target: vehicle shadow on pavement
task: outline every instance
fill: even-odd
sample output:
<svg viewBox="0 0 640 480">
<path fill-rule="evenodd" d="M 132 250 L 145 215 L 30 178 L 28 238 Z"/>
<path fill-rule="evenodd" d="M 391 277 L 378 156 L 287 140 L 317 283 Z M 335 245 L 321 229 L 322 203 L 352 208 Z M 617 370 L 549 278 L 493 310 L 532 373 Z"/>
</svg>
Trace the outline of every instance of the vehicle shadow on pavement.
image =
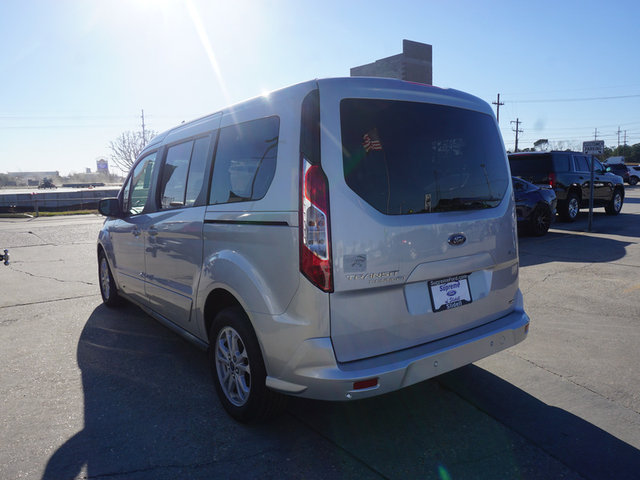
<svg viewBox="0 0 640 480">
<path fill-rule="evenodd" d="M 469 365 L 440 377 L 440 382 L 469 402 L 520 434 L 532 443 L 559 460 L 584 478 L 603 479 L 637 479 L 640 471 L 640 450 L 579 417 L 559 408 L 546 404 L 538 399 L 497 376 L 475 365 Z"/>
<path fill-rule="evenodd" d="M 357 473 L 358 464 L 351 458 L 335 454 L 335 448 L 289 416 L 276 423 L 247 427 L 230 419 L 217 399 L 211 378 L 206 354 L 164 327 L 130 304 L 114 311 L 101 305 L 89 317 L 80 336 L 77 348 L 77 362 L 81 373 L 84 397 L 84 428 L 59 447 L 48 461 L 43 477 L 47 480 L 106 477 L 119 480 L 142 479 L 235 478 L 287 478 L 286 469 L 291 468 L 299 476 L 307 478 L 331 478 L 337 470 L 347 477 L 355 471 L 354 478 L 377 478 Z"/>
<path fill-rule="evenodd" d="M 587 422 L 563 410 L 550 408 L 512 385 L 473 365 L 389 395 L 350 403 L 338 403 L 293 399 L 287 412 L 269 423 L 255 426 L 241 425 L 228 417 L 215 396 L 205 354 L 131 305 L 115 311 L 101 305 L 92 312 L 78 340 L 77 357 L 84 390 L 84 428 L 66 441 L 49 459 L 43 478 L 47 480 L 82 478 L 143 479 L 240 478 L 370 479 L 379 478 L 525 478 L 529 479 L 580 478 L 575 471 L 587 478 L 633 478 L 626 473 L 640 471 L 640 452 Z"/>
<path fill-rule="evenodd" d="M 543 237 L 527 237 L 519 238 L 519 256 L 520 266 L 524 267 L 557 261 L 566 262 L 577 262 L 604 263 L 618 260 L 626 256 L 628 247 L 632 242 L 612 239 L 567 231 L 563 232 L 551 231 Z"/>
<path fill-rule="evenodd" d="M 362 459 L 386 478 L 517 478 L 536 479 L 565 478 L 594 478 L 636 479 L 640 467 L 640 451 L 590 423 L 562 409 L 547 405 L 506 381 L 475 365 L 469 365 L 434 379 L 388 395 L 347 404 L 296 400 L 292 408 L 294 415 L 324 436 L 331 438 L 343 448 Z"/>
</svg>

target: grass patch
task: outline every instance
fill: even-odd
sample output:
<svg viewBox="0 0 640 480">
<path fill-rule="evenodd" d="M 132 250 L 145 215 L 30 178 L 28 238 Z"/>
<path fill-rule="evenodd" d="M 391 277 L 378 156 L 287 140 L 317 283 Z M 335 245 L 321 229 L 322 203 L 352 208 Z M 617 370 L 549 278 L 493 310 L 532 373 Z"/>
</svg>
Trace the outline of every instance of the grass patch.
<svg viewBox="0 0 640 480">
<path fill-rule="evenodd" d="M 99 215 L 98 210 L 71 210 L 69 211 L 39 211 L 38 217 L 52 217 L 72 215 L 91 215 L 89 214 Z M 36 212 L 22 212 L 20 213 L 0 213 L 0 218 L 25 218 L 36 217 Z"/>
<path fill-rule="evenodd" d="M 98 210 L 72 210 L 70 211 L 39 211 L 39 216 L 42 217 L 65 216 L 66 215 L 82 215 L 93 214 L 97 215 L 99 214 Z M 29 216 L 30 215 L 34 217 L 36 216 L 35 212 L 29 212 Z"/>
</svg>

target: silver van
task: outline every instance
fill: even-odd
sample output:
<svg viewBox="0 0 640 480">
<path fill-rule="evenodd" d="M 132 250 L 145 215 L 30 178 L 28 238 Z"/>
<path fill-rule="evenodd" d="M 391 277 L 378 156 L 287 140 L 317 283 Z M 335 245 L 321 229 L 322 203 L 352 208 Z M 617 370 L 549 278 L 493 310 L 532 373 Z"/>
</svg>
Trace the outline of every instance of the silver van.
<svg viewBox="0 0 640 480">
<path fill-rule="evenodd" d="M 240 421 L 259 420 L 280 410 L 287 395 L 327 400 L 354 400 L 394 391 L 462 366 L 517 344 L 527 336 L 529 324 L 518 285 L 518 248 L 509 165 L 495 119 L 489 104 L 462 92 L 389 79 L 341 78 L 310 81 L 243 102 L 158 135 L 139 156 L 117 198 L 102 200 L 99 211 L 108 217 L 99 235 L 97 249 L 101 292 L 105 305 L 116 306 L 123 297 L 135 303 L 166 326 L 209 351 L 217 392 L 226 411 Z"/>
</svg>

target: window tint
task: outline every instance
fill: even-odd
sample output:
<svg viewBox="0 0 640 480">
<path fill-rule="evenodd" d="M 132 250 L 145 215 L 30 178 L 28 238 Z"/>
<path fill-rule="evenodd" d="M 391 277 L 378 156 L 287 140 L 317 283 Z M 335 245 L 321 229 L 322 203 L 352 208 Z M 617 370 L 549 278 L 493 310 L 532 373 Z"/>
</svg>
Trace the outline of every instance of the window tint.
<svg viewBox="0 0 640 480">
<path fill-rule="evenodd" d="M 436 212 L 495 207 L 499 204 L 511 180 L 505 159 L 505 153 L 492 117 L 478 112 L 445 106 L 412 102 L 363 99 L 346 99 L 340 102 L 344 176 L 349 187 L 372 206 L 383 213 L 391 215 Z"/>
<path fill-rule="evenodd" d="M 185 203 L 185 196 L 188 170 L 193 145 L 193 141 L 183 143 L 173 146 L 168 149 L 166 159 L 162 171 L 162 177 L 160 185 L 160 201 L 162 209 L 182 207 Z"/>
<path fill-rule="evenodd" d="M 512 175 L 526 177 L 533 177 L 542 172 L 548 172 L 553 170 L 552 165 L 552 158 L 550 154 L 536 154 L 530 155 L 517 154 L 508 156 Z"/>
<path fill-rule="evenodd" d="M 210 204 L 216 204 L 257 200 L 264 197 L 275 173 L 278 141 L 279 120 L 276 116 L 222 128 L 221 130 L 214 165 L 211 190 Z"/>
<path fill-rule="evenodd" d="M 125 211 L 130 214 L 138 214 L 143 211 L 148 199 L 156 153 L 154 152 L 146 157 L 137 164 L 132 173 L 131 178 L 131 195 Z"/>
<path fill-rule="evenodd" d="M 512 178 L 514 190 L 515 190 L 523 192 L 528 190 L 528 184 L 518 179 Z"/>
<path fill-rule="evenodd" d="M 206 186 L 204 180 L 205 172 L 208 161 L 208 154 L 210 142 L 210 137 L 197 139 L 194 144 L 189 169 L 186 196 L 186 206 L 192 206 L 196 204 L 205 204 L 203 196 L 206 196 Z"/>
<path fill-rule="evenodd" d="M 554 169 L 557 172 L 570 172 L 569 161 L 569 155 L 554 155 L 553 159 Z"/>
<path fill-rule="evenodd" d="M 590 166 L 586 156 L 584 156 L 574 155 L 574 159 L 576 170 L 577 171 L 585 172 L 589 172 L 590 170 Z"/>
</svg>

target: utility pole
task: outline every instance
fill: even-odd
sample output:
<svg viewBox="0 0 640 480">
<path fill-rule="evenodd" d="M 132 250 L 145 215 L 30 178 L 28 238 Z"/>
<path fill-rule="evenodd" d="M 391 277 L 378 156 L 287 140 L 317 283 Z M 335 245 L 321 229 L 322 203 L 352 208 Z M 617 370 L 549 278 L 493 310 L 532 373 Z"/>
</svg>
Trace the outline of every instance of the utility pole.
<svg viewBox="0 0 640 480">
<path fill-rule="evenodd" d="M 624 146 L 628 145 L 627 144 L 627 132 L 625 129 L 624 134 Z"/>
<path fill-rule="evenodd" d="M 620 127 L 619 125 L 617 132 L 617 145 L 619 149 L 620 146 L 620 134 L 621 132 Z"/>
<path fill-rule="evenodd" d="M 515 130 L 511 129 L 514 131 L 515 131 L 515 152 L 518 152 L 518 134 L 523 132 L 524 131 L 520 129 L 519 126 L 522 122 L 519 121 L 519 119 L 518 117 L 516 121 L 512 121 L 510 122 L 511 124 L 515 123 L 517 125 L 516 126 Z"/>
<path fill-rule="evenodd" d="M 496 118 L 497 116 L 497 121 L 499 124 L 499 110 L 501 105 L 504 105 L 504 102 L 500 102 L 500 93 L 498 93 L 497 96 L 497 100 L 496 102 L 492 102 L 492 104 L 497 106 L 497 113 Z"/>
<path fill-rule="evenodd" d="M 595 128 L 594 133 L 594 141 L 597 140 L 597 128 Z"/>
<path fill-rule="evenodd" d="M 144 111 L 142 108 L 141 112 L 142 112 L 141 116 L 142 122 L 142 130 L 143 142 L 143 146 L 146 146 L 146 136 L 144 118 Z"/>
</svg>

